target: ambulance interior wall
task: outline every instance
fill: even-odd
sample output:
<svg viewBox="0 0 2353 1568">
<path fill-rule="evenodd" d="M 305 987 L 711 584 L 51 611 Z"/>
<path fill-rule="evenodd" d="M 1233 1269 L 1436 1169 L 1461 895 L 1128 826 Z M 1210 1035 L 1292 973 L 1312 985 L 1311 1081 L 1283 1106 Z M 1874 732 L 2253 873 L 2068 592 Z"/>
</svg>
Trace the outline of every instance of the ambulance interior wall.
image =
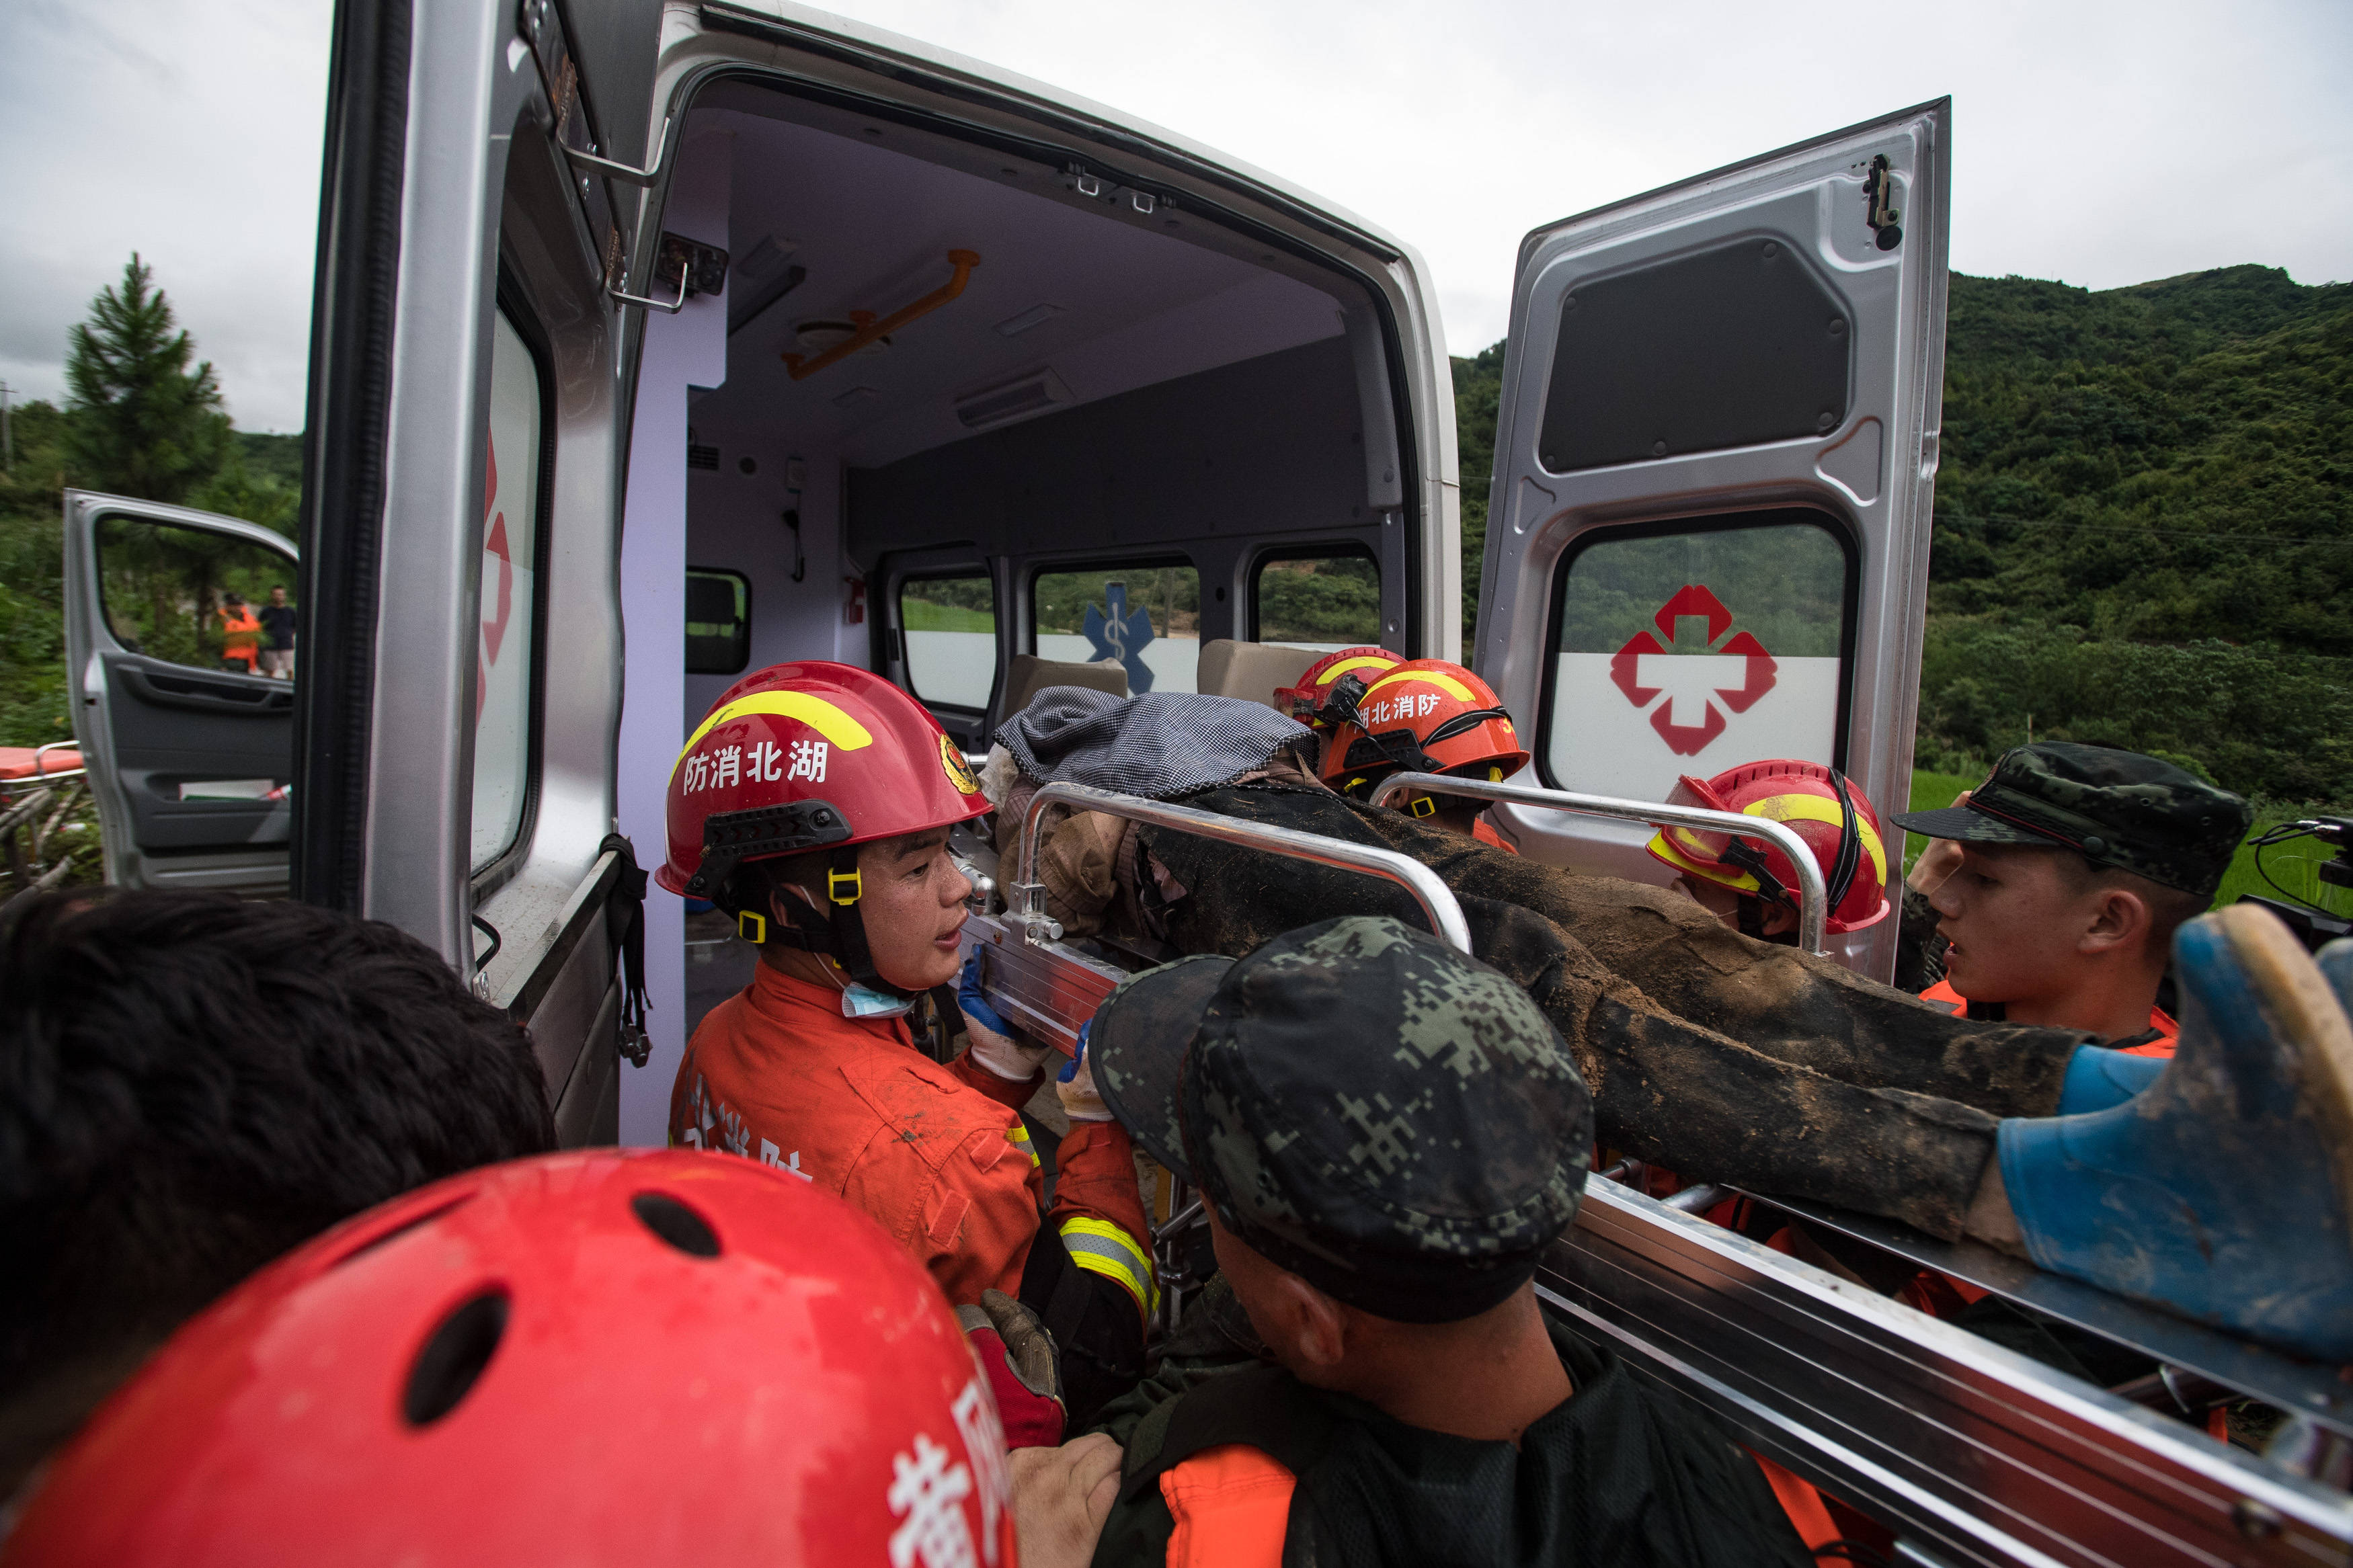
<svg viewBox="0 0 2353 1568">
<path fill-rule="evenodd" d="M 967 545 L 987 557 L 1109 554 L 1184 544 L 1203 582 L 1201 637 L 1245 637 L 1240 591 L 1217 601 L 1211 584 L 1241 585 L 1247 555 L 1284 540 L 1362 543 L 1382 562 L 1386 620 L 1401 621 L 1406 566 L 1403 531 L 1368 505 L 1360 402 L 1349 342 L 1336 336 L 1151 385 L 924 451 L 882 467 L 848 469 L 848 537 L 851 555 L 871 564 L 892 552 Z"/>
<path fill-rule="evenodd" d="M 867 667 L 871 663 L 870 626 L 844 625 L 845 576 L 858 574 L 844 563 L 841 546 L 840 468 L 837 452 L 795 442 L 788 433 L 748 432 L 706 422 L 699 409 L 690 413 L 697 444 L 718 448 L 716 469 L 689 469 L 687 564 L 741 572 L 750 584 L 751 647 L 744 671 L 723 675 L 686 675 L 684 705 L 690 727 L 743 675 L 789 659 L 830 659 Z M 789 481 L 795 458 L 804 472 L 798 509 L 804 577 L 794 583 L 795 539 L 783 516 L 794 504 Z M 755 471 L 745 475 L 741 465 L 748 457 Z"/>
</svg>

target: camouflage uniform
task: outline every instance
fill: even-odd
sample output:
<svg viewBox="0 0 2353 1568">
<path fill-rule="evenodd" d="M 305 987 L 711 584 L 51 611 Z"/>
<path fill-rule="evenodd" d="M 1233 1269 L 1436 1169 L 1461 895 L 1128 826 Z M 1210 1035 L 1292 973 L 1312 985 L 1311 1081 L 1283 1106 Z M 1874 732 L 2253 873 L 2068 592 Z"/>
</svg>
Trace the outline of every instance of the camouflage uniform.
<svg viewBox="0 0 2353 1568">
<path fill-rule="evenodd" d="M 1523 987 L 1568 1042 L 1593 1095 L 1599 1135 L 1609 1145 L 1685 1173 L 1894 1217 L 1942 1237 L 1957 1237 L 2003 1116 L 2046 1116 L 2055 1109 L 2068 1058 L 2089 1035 L 1957 1019 L 1828 961 L 1732 931 L 1690 899 L 1661 888 L 1567 872 L 1323 792 L 1268 783 L 1196 793 L 1187 805 L 1403 852 L 1432 867 L 1459 896 L 1479 956 Z M 1343 912 L 1386 913 L 1419 926 L 1419 907 L 1392 883 L 1148 827 L 1145 842 L 1189 893 L 1167 909 L 1169 940 L 1184 952 L 1245 954 L 1282 933 Z"/>
<path fill-rule="evenodd" d="M 2038 742 L 2006 752 L 1964 805 L 1894 816 L 1891 823 L 1927 837 L 1965 842 L 2072 849 L 2092 864 L 2123 870 L 2203 899 L 2211 898 L 2253 818 L 2246 801 L 2158 759 L 2115 749 L 2072 742 Z"/>
<path fill-rule="evenodd" d="M 1097 1011 L 1088 1047 L 1097 1089 L 1144 1148 L 1197 1185 L 1229 1234 L 1335 1300 L 1393 1322 L 1457 1322 L 1501 1304 L 1532 1279 L 1541 1253 L 1573 1219 L 1583 1193 L 1592 1134 L 1591 1106 L 1576 1061 L 1552 1024 L 1512 978 L 1392 919 L 1348 917 L 1288 933 L 1241 960 L 1197 956 L 1130 978 Z M 1230 1293 L 1213 1286 L 1155 1377 L 1106 1413 L 1126 1450 L 1121 1489 L 1093 1560 L 1103 1563 L 1163 1563 L 1174 1523 L 1158 1478 L 1223 1444 L 1239 1442 L 1271 1455 L 1294 1476 L 1282 1561 L 1324 1563 L 1541 1562 L 1578 1564 L 1802 1563 L 1808 1559 L 1757 1466 L 1704 1415 L 1642 1389 L 1610 1352 L 1551 1325 L 1574 1394 L 1510 1443 L 1478 1441 L 1410 1428 L 1361 1400 L 1312 1389 L 1250 1357 L 1260 1348 Z"/>
</svg>

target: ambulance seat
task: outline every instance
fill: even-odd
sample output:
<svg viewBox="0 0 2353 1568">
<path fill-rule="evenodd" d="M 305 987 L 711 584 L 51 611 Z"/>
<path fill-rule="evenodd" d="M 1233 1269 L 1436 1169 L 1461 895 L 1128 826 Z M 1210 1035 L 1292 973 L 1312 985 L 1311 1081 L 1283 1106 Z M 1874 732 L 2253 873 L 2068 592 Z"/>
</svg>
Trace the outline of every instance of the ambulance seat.
<svg viewBox="0 0 2353 1568">
<path fill-rule="evenodd" d="M 1013 655 L 1007 672 L 1004 700 L 998 711 L 998 723 L 1025 709 L 1039 689 L 1056 686 L 1073 686 L 1103 690 L 1121 699 L 1129 695 L 1126 672 L 1121 665 L 1110 662 L 1082 663 L 1049 660 L 1026 653 Z"/>
<path fill-rule="evenodd" d="M 1197 672 L 1197 689 L 1203 693 L 1246 700 L 1275 707 L 1273 694 L 1277 689 L 1293 686 L 1323 654 L 1317 650 L 1289 646 L 1219 638 L 1202 645 Z"/>
</svg>

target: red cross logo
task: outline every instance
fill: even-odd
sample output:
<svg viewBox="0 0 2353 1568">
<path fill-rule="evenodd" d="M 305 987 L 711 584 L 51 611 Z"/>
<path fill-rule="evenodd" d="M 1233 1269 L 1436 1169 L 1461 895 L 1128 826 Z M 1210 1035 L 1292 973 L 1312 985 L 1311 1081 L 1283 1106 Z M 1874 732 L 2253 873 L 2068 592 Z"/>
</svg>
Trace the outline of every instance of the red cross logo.
<svg viewBox="0 0 2353 1568">
<path fill-rule="evenodd" d="M 1636 708 L 1648 707 L 1664 692 L 1668 695 L 1651 710 L 1650 722 L 1675 754 L 1695 756 L 1720 735 L 1727 724 L 1724 708 L 1741 714 L 1774 688 L 1778 664 L 1750 633 L 1744 630 L 1726 638 L 1733 615 L 1706 586 L 1686 584 L 1652 617 L 1660 632 L 1672 644 L 1678 616 L 1704 617 L 1708 654 L 1673 654 L 1648 631 L 1639 631 L 1611 658 L 1610 678 Z"/>
</svg>

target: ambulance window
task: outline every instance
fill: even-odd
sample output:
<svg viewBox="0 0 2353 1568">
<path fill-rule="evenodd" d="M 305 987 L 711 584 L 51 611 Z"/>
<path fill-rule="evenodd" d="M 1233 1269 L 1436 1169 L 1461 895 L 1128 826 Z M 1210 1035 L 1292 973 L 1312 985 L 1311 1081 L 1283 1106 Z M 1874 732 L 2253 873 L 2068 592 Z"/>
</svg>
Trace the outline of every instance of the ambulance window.
<svg viewBox="0 0 2353 1568">
<path fill-rule="evenodd" d="M 109 632 L 126 649 L 148 658 L 211 671 L 268 675 L 271 662 L 260 657 L 272 645 L 261 616 L 274 586 L 297 586 L 294 564 L 287 554 L 226 533 L 119 516 L 101 518 L 95 530 L 101 595 Z"/>
<path fill-rule="evenodd" d="M 1841 766 L 1846 681 L 1855 596 L 1856 563 L 1847 538 L 1817 514 L 1782 510 L 1586 533 L 1571 545 L 1555 583 L 1556 610 L 1540 748 L 1544 773 L 1554 786 L 1639 800 L 1664 800 L 1681 773 L 1709 774 L 1749 761 L 1789 757 Z"/>
<path fill-rule="evenodd" d="M 1162 560 L 1039 574 L 1032 582 L 1033 651 L 1041 658 L 1069 662 L 1116 662 L 1126 668 L 1130 694 L 1149 690 L 1193 692 L 1198 658 L 1200 596 L 1198 572 L 1187 562 Z"/>
<path fill-rule="evenodd" d="M 990 575 L 972 575 L 908 579 L 901 587 L 899 611 L 905 639 L 906 670 L 911 689 L 926 702 L 980 710 L 987 708 L 993 688 L 997 661 L 995 587 Z"/>
<path fill-rule="evenodd" d="M 470 848 L 470 867 L 479 873 L 499 859 L 519 838 L 531 793 L 538 646 L 536 620 L 543 443 L 543 384 L 541 366 L 522 334 L 502 309 L 493 316 L 487 479 L 480 564 L 478 690 Z"/>
<path fill-rule="evenodd" d="M 1352 646 L 1381 643 L 1381 585 L 1378 563 L 1367 551 L 1327 552 L 1310 554 L 1278 554 L 1262 558 L 1254 573 L 1251 597 L 1253 640 L 1335 650 Z"/>
<path fill-rule="evenodd" d="M 729 675 L 744 671 L 750 658 L 749 581 L 743 574 L 721 569 L 689 567 L 686 584 L 685 666 L 687 673 Z"/>
</svg>

